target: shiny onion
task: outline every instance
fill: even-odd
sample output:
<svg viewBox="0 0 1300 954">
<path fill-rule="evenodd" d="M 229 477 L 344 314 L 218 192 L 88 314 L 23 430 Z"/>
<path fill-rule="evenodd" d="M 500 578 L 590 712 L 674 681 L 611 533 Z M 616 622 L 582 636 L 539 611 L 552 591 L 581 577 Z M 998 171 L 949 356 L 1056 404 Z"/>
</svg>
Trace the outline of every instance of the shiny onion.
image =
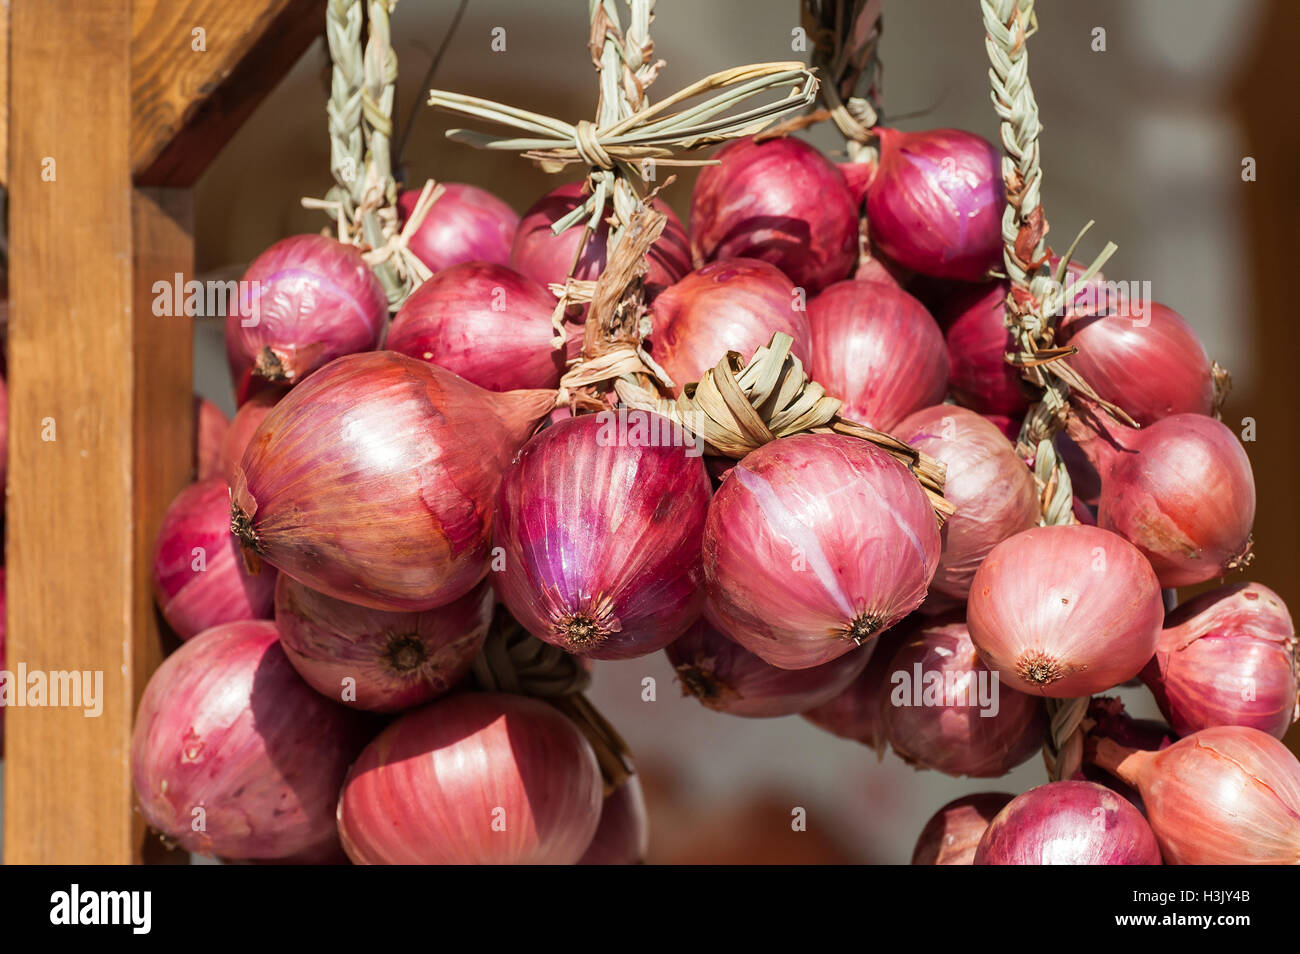
<svg viewBox="0 0 1300 954">
<path fill-rule="evenodd" d="M 338 828 L 346 853 L 356 864 L 573 864 L 583 856 L 599 826 L 602 804 L 602 781 L 595 754 L 578 728 L 556 709 L 534 698 L 494 693 L 455 694 L 400 717 L 367 746 L 349 772 L 338 803 Z"/>
<path fill-rule="evenodd" d="M 942 402 L 948 386 L 948 357 L 940 329 L 919 301 L 900 289 L 880 282 L 845 281 L 833 284 L 810 302 L 808 315 L 816 380 L 831 394 L 843 401 L 842 416 L 886 432 L 914 410 Z"/>
<path fill-rule="evenodd" d="M 826 703 L 801 713 L 802 717 L 814 725 L 836 736 L 856 741 L 875 750 L 883 757 L 886 741 L 881 720 L 881 696 L 887 694 L 890 688 L 888 678 L 894 653 L 913 633 L 918 625 L 916 616 L 908 618 L 876 637 L 868 664 L 849 686 Z"/>
<path fill-rule="evenodd" d="M 223 438 L 221 449 L 221 475 L 228 485 L 233 484 L 235 469 L 239 464 L 250 440 L 270 411 L 287 392 L 283 387 L 263 389 L 248 399 L 238 410 Z"/>
<path fill-rule="evenodd" d="M 649 846 L 649 826 L 645 801 L 638 774 L 632 774 L 603 800 L 599 825 L 591 842 L 578 863 L 582 865 L 630 865 L 643 863 Z"/>
<path fill-rule="evenodd" d="M 443 605 L 470 591 L 487 572 L 493 500 L 503 468 L 555 403 L 552 391 L 488 392 L 441 368 L 387 350 L 340 358 L 276 404 L 253 436 L 236 471 L 231 490 L 232 526 L 247 550 L 306 585 L 338 599 L 378 609 L 417 611 Z"/>
<path fill-rule="evenodd" d="M 1005 361 L 1005 355 L 1015 350 L 1011 334 L 1005 325 L 1006 282 L 998 282 L 974 287 L 952 305 L 952 314 L 935 316 L 946 322 L 945 342 L 950 362 L 949 382 L 952 395 L 958 403 L 983 414 L 999 414 L 1021 419 L 1028 408 L 1029 400 L 1022 385 L 1020 371 Z"/>
<path fill-rule="evenodd" d="M 674 431 L 666 419 L 645 411 L 585 415 L 554 424 L 528 443 L 502 477 L 492 541 L 502 554 L 502 566 L 492 573 L 493 586 L 512 616 L 536 637 L 575 654 L 598 659 L 630 658 L 654 652 L 676 639 L 700 616 L 703 602 L 700 544 L 709 497 L 709 482 L 701 460 L 673 441 Z"/>
<path fill-rule="evenodd" d="M 996 546 L 976 572 L 966 612 L 970 633 L 986 664 L 998 671 L 1006 685 L 1018 691 L 1057 698 L 1073 698 L 1105 691 L 1134 677 L 1154 654 L 1164 612 L 1160 588 L 1151 566 L 1137 549 L 1115 534 L 1085 525 L 1044 526 L 1021 532 Z"/>
<path fill-rule="evenodd" d="M 511 247 L 520 217 L 511 207 L 490 192 L 472 185 L 457 183 L 441 183 L 444 191 L 431 207 L 409 240 L 409 249 L 434 273 L 470 261 L 508 265 Z M 402 191 L 398 199 L 398 212 L 404 226 L 419 199 L 420 189 Z"/>
<path fill-rule="evenodd" d="M 726 634 L 770 664 L 784 669 L 807 669 L 847 653 L 897 622 L 922 603 L 941 552 L 936 516 L 918 482 L 901 463 L 869 443 L 844 435 L 800 434 L 771 441 L 737 463 L 710 503 L 704 538 L 704 566 L 713 616 Z"/>
<path fill-rule="evenodd" d="M 977 846 L 992 819 L 1013 799 L 1012 795 L 1004 793 L 976 793 L 953 800 L 939 809 L 926 824 L 918 838 L 911 860 L 911 865 L 973 865 Z"/>
<path fill-rule="evenodd" d="M 221 448 L 230 424 L 224 413 L 212 402 L 194 395 L 195 431 L 195 479 L 201 481 L 222 476 L 221 461 Z M 5 408 L 0 404 L 0 413 Z M 0 478 L 4 472 L 0 467 Z"/>
</svg>

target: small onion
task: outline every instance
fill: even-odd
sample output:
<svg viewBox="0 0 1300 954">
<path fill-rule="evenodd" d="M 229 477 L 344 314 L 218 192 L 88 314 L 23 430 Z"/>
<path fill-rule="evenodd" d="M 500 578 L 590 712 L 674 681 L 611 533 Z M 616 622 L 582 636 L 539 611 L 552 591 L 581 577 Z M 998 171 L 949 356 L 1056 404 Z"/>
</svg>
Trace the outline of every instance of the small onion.
<svg viewBox="0 0 1300 954">
<path fill-rule="evenodd" d="M 190 851 L 237 859 L 278 859 L 327 850 L 337 837 L 333 812 L 345 774 L 374 729 L 369 717 L 329 702 L 304 683 L 284 656 L 273 622 L 245 621 L 209 629 L 166 658 L 150 679 L 139 705 L 131 747 L 132 775 L 141 811 L 149 825 Z"/>
<path fill-rule="evenodd" d="M 939 531 L 933 510 L 919 484 L 901 463 L 867 442 L 843 435 L 801 434 L 772 441 L 738 462 L 711 501 L 704 538 L 704 566 L 714 619 L 729 636 L 773 666 L 802 670 L 829 662 L 891 626 L 919 606 L 934 574 L 940 551 Z"/>
<path fill-rule="evenodd" d="M 223 438 L 221 449 L 221 475 L 228 485 L 233 484 L 235 470 L 239 464 L 250 440 L 270 411 L 288 391 L 283 388 L 266 388 L 249 398 L 238 410 Z"/>
<path fill-rule="evenodd" d="M 266 417 L 247 447 L 231 487 L 232 525 L 247 550 L 312 588 L 336 598 L 377 609 L 416 611 L 443 605 L 470 591 L 487 573 L 493 499 L 505 465 L 553 406 L 554 392 L 538 390 L 493 393 L 476 387 L 448 371 L 393 352 L 385 351 L 342 357 L 284 398 Z"/>
<path fill-rule="evenodd" d="M 1039 495 L 1032 474 L 996 426 L 971 410 L 949 405 L 942 405 L 917 411 L 889 430 L 895 437 L 943 462 L 947 468 L 944 495 L 957 509 L 943 527 L 943 550 L 931 588 L 946 595 L 965 600 L 977 569 L 995 545 L 1021 531 L 1037 526 L 1039 518 Z"/>
<path fill-rule="evenodd" d="M 811 145 L 798 139 L 783 137 L 760 142 L 748 138 L 728 145 L 717 153 L 718 165 L 704 167 L 695 184 L 691 200 L 692 252 L 697 263 L 735 259 L 759 259 L 774 265 L 811 296 L 849 275 L 856 259 L 859 229 L 856 200 L 842 172 Z"/>
<path fill-rule="evenodd" d="M 1160 847 L 1151 827 L 1134 805 L 1101 785 L 1084 781 L 1059 781 L 1043 785 L 1017 796 L 996 815 L 980 840 L 973 863 L 977 865 L 1158 865 L 1162 863 Z"/>
<path fill-rule="evenodd" d="M 1022 386 L 1020 372 L 1005 361 L 1004 355 L 1015 350 L 1010 333 L 1004 324 L 1007 287 L 1005 281 L 974 287 L 952 305 L 952 313 L 935 315 L 947 325 L 945 341 L 950 363 L 949 381 L 952 395 L 958 403 L 984 414 L 1000 414 L 1020 419 L 1028 408 L 1029 401 Z"/>
<path fill-rule="evenodd" d="M 940 329 L 921 303 L 901 289 L 878 282 L 845 281 L 834 284 L 811 301 L 808 315 L 812 338 L 812 364 L 816 370 L 816 380 L 843 403 L 842 416 L 886 432 L 914 410 L 942 402 L 948 383 L 948 357 Z"/>
<path fill-rule="evenodd" d="M 915 631 L 919 624 L 917 616 L 912 616 L 880 634 L 873 642 L 875 646 L 868 663 L 859 676 L 845 689 L 828 702 L 801 713 L 802 717 L 814 725 L 836 736 L 859 742 L 875 750 L 883 757 L 886 741 L 881 722 L 881 696 L 889 691 L 888 676 L 894 653 Z"/>
<path fill-rule="evenodd" d="M 1154 656 L 1141 675 L 1172 727 L 1180 736 L 1217 725 L 1247 725 L 1281 739 L 1300 714 L 1296 666 L 1297 643 L 1292 619 L 1280 596 L 1257 582 L 1220 587 L 1184 603 L 1168 615 Z"/>
<path fill-rule="evenodd" d="M 194 400 L 195 426 L 195 468 L 196 480 L 201 481 L 222 476 L 221 461 L 221 448 L 231 423 L 220 409 L 212 402 L 195 395 Z M 0 405 L 0 412 L 5 409 Z"/>
<path fill-rule="evenodd" d="M 767 663 L 715 629 L 703 619 L 667 648 L 666 653 L 682 684 L 683 695 L 693 695 L 705 706 L 716 711 L 744 717 L 774 717 L 796 714 L 823 704 L 838 696 L 857 678 L 867 664 L 875 645 L 873 641 L 823 665 L 801 670 L 780 669 Z"/>
<path fill-rule="evenodd" d="M 399 613 L 376 610 L 332 599 L 282 575 L 275 592 L 275 619 L 287 657 L 306 682 L 326 697 L 358 709 L 392 712 L 424 704 L 452 689 L 467 673 L 486 636 L 492 615 L 493 600 L 486 582 L 445 606 L 416 613 Z"/>
<path fill-rule="evenodd" d="M 970 633 L 986 664 L 998 671 L 1007 685 L 1022 692 L 1058 698 L 1072 698 L 1104 691 L 1133 678 L 1153 656 L 1164 612 L 1159 584 L 1149 563 L 1135 547 L 1111 532 L 1083 525 L 1044 526 L 1026 530 L 997 545 L 978 569 L 972 585 L 967 611 Z"/>
<path fill-rule="evenodd" d="M 152 566 L 153 594 L 168 624 L 180 639 L 187 640 L 212 626 L 242 620 L 271 618 L 276 579 L 274 570 L 248 574 L 240 555 L 238 541 L 230 535 L 229 494 L 224 480 L 214 479 L 192 484 L 173 499 L 164 516 L 155 541 Z"/>
<path fill-rule="evenodd" d="M 536 637 L 576 654 L 598 659 L 631 658 L 659 650 L 682 634 L 701 614 L 703 598 L 699 549 L 709 497 L 709 482 L 701 460 L 672 443 L 673 430 L 667 419 L 643 411 L 586 415 L 555 424 L 527 443 L 505 474 L 498 497 L 493 543 L 503 551 L 503 567 L 491 577 L 499 597 L 514 618 Z"/>
<path fill-rule="evenodd" d="M 444 191 L 431 207 L 409 240 L 409 249 L 435 273 L 459 264 L 472 261 L 508 265 L 511 247 L 520 218 L 512 208 L 493 194 L 476 186 L 459 183 L 441 183 Z M 404 226 L 419 199 L 420 189 L 402 191 L 398 200 L 398 211 Z"/>
<path fill-rule="evenodd" d="M 649 826 L 645 801 L 638 775 L 632 774 L 603 800 L 599 825 L 591 842 L 578 864 L 585 865 L 630 865 L 643 863 L 649 846 Z"/>
<path fill-rule="evenodd" d="M 938 810 L 927 823 L 918 838 L 911 860 L 911 865 L 973 865 L 977 846 L 992 819 L 1013 799 L 1012 795 L 1004 793 L 976 793 L 953 800 Z"/>
<path fill-rule="evenodd" d="M 456 694 L 398 718 L 364 750 L 349 772 L 338 803 L 338 826 L 345 850 L 356 864 L 572 864 L 580 859 L 593 839 L 601 818 L 602 782 L 594 751 L 575 725 L 556 709 L 534 698 L 494 693 Z"/>
</svg>

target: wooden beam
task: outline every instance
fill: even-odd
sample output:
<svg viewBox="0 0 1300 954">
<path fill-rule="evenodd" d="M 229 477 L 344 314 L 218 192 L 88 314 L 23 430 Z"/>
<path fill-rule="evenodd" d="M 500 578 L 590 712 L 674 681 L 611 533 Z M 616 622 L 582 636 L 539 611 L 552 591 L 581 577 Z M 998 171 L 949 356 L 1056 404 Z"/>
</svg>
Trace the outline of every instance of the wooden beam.
<svg viewBox="0 0 1300 954">
<path fill-rule="evenodd" d="M 131 152 L 135 181 L 144 185 L 191 186 L 237 129 L 324 29 L 325 0 L 134 0 L 131 53 L 132 67 Z"/>
</svg>

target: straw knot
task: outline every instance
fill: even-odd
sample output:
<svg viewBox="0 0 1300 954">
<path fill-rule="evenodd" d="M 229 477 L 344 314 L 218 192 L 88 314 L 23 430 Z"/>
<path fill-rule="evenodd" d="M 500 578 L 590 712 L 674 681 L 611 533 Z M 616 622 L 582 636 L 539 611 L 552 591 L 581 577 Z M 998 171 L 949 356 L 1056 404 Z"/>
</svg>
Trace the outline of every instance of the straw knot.
<svg viewBox="0 0 1300 954">
<path fill-rule="evenodd" d="M 582 161 L 593 167 L 607 170 L 614 168 L 614 162 L 601 144 L 599 138 L 599 131 L 595 124 L 587 120 L 581 120 L 576 123 L 574 141 L 577 152 Z"/>
</svg>

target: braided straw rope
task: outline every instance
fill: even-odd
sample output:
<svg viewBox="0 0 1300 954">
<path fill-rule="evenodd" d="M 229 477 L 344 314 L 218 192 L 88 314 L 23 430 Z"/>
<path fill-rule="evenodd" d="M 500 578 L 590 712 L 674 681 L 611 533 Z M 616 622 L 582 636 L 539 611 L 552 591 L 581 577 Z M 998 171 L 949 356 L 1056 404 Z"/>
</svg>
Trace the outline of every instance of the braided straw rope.
<svg viewBox="0 0 1300 954">
<path fill-rule="evenodd" d="M 874 128 L 880 120 L 878 97 L 881 69 L 876 46 L 883 29 L 881 13 L 884 0 L 802 0 L 802 25 L 814 43 L 809 63 L 827 77 L 818 90 L 829 116 L 844 137 L 850 161 L 872 162 L 876 157 Z"/>
</svg>

